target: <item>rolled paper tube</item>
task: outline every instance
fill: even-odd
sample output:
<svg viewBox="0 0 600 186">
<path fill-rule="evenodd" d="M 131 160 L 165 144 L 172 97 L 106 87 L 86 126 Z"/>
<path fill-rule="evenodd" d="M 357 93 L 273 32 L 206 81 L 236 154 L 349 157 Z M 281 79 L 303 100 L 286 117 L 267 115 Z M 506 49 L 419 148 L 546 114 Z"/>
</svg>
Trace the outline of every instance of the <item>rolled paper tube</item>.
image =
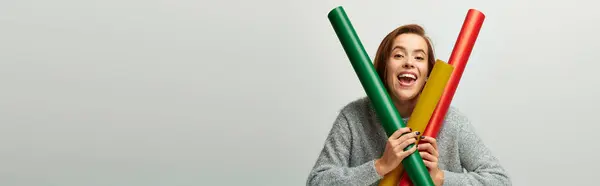
<svg viewBox="0 0 600 186">
<path fill-rule="evenodd" d="M 447 84 L 436 108 L 432 115 L 423 135 L 436 138 L 440 130 L 449 107 L 467 63 L 469 57 L 471 53 L 485 18 L 485 15 L 480 11 L 473 9 L 469 9 L 450 57 L 449 64 L 455 67 Z M 408 180 L 408 176 L 403 175 L 399 184 L 401 186 L 408 186 L 413 185 L 414 181 Z"/>
<path fill-rule="evenodd" d="M 443 123 L 444 119 L 457 88 L 473 48 L 483 23 L 485 16 L 482 12 L 474 9 L 470 9 L 467 14 L 456 42 L 448 63 L 455 68 L 451 75 L 448 83 L 440 100 L 436 109 L 433 114 L 429 124 L 423 135 L 424 135 L 436 138 Z"/>
<path fill-rule="evenodd" d="M 454 67 L 440 60 L 437 60 L 425 85 L 418 99 L 415 107 L 411 115 L 407 125 L 414 131 L 424 131 L 439 100 L 449 79 Z M 379 186 L 395 186 L 398 184 L 403 172 L 403 167 L 399 165 L 396 169 L 385 175 L 383 179 L 380 181 Z M 417 143 L 419 141 L 421 134 L 417 138 Z M 408 147 L 411 148 L 413 144 Z"/>
<path fill-rule="evenodd" d="M 405 172 L 403 172 L 403 166 L 398 166 L 398 167 L 391 171 L 383 177 L 380 181 L 378 186 L 393 186 L 398 184 L 400 180 L 402 175 L 407 173 Z"/>
<path fill-rule="evenodd" d="M 362 44 L 343 8 L 340 6 L 328 12 L 328 17 L 336 34 L 348 57 L 360 81 L 376 112 L 388 137 L 399 129 L 406 126 L 394 105 L 383 84 L 373 66 L 372 62 L 364 49 Z M 423 161 L 419 153 L 413 153 L 403 160 L 404 169 L 416 184 L 426 186 L 434 186 L 433 182 Z"/>
<path fill-rule="evenodd" d="M 401 179 L 398 185 L 401 186 L 410 186 L 408 185 L 412 186 L 413 185 L 411 181 L 408 177 L 407 174 L 403 174 L 401 177 Z"/>
</svg>

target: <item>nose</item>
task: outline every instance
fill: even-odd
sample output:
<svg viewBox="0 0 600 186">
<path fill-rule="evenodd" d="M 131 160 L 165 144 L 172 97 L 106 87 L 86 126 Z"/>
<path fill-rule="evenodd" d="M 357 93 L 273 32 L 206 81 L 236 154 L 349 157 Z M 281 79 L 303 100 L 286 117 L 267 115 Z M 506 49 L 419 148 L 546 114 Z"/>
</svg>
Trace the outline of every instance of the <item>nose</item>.
<svg viewBox="0 0 600 186">
<path fill-rule="evenodd" d="M 404 68 L 414 68 L 414 62 L 412 60 L 408 59 L 406 60 L 405 61 L 402 66 Z"/>
</svg>

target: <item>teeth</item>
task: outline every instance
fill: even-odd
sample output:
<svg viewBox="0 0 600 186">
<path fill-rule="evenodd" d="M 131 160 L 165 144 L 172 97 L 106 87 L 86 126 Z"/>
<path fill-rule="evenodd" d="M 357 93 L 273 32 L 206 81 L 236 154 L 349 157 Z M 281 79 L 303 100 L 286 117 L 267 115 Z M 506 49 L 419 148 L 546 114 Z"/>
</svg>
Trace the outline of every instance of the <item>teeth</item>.
<svg viewBox="0 0 600 186">
<path fill-rule="evenodd" d="M 400 74 L 399 76 L 400 78 L 405 77 L 409 78 L 416 79 L 416 76 L 412 74 L 407 73 L 405 74 Z"/>
</svg>

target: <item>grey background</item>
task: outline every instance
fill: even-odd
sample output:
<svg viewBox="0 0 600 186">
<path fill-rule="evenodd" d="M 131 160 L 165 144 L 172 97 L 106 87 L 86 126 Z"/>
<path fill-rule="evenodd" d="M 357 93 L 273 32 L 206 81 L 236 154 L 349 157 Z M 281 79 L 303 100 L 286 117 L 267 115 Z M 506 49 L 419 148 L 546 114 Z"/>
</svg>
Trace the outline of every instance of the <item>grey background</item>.
<svg viewBox="0 0 600 186">
<path fill-rule="evenodd" d="M 416 23 L 424 26 L 434 42 L 437 57 L 447 61 L 467 11 L 472 7 L 483 11 L 487 17 L 452 104 L 473 119 L 476 130 L 510 173 L 515 185 L 579 185 L 595 183 L 598 163 L 596 154 L 600 151 L 596 142 L 598 126 L 598 78 L 600 38 L 597 33 L 600 15 L 592 1 L 375 1 L 271 1 L 111 0 L 94 1 L 68 0 L 3 0 L 0 4 L 0 185 L 12 186 L 147 185 L 303 185 L 339 109 L 349 102 L 365 95 L 326 17 L 329 10 L 339 5 L 344 6 L 368 52 L 373 57 L 380 40 L 392 29 L 403 24 Z"/>
</svg>

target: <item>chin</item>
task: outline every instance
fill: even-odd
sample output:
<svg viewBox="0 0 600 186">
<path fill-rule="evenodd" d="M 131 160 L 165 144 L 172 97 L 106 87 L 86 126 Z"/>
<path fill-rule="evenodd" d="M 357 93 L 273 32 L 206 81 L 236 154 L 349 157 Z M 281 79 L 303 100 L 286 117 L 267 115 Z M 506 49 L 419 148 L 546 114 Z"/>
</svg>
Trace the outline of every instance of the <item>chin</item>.
<svg viewBox="0 0 600 186">
<path fill-rule="evenodd" d="M 399 84 L 401 83 L 396 81 L 391 87 L 394 89 L 393 94 L 397 101 L 404 102 L 412 101 L 416 99 L 418 97 L 420 89 L 421 84 L 419 82 L 415 82 L 413 85 L 406 87 L 408 86 L 402 86 Z"/>
<path fill-rule="evenodd" d="M 401 91 L 403 92 L 398 92 L 397 91 L 396 96 L 399 101 L 410 101 L 415 99 L 417 95 L 417 94 L 411 91 L 410 93 L 408 92 Z"/>
</svg>

